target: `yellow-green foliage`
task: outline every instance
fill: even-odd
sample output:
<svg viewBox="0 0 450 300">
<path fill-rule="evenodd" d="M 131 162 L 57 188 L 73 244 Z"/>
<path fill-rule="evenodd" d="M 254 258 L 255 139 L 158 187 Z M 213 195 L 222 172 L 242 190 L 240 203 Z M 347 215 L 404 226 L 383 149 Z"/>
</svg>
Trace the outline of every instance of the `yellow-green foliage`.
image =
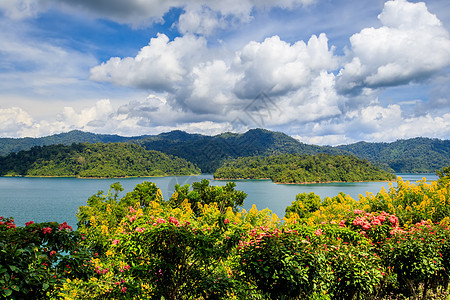
<svg viewBox="0 0 450 300">
<path fill-rule="evenodd" d="M 324 199 L 316 210 L 305 213 L 304 208 L 306 199 L 299 197 L 292 204 L 284 219 L 289 224 L 296 223 L 300 223 L 312 226 L 316 224 L 335 222 L 338 223 L 350 212 L 356 209 L 360 209 L 367 212 L 379 212 L 383 211 L 395 215 L 399 218 L 400 225 L 404 226 L 408 226 L 424 220 L 428 220 L 433 223 L 450 224 L 450 182 L 440 184 L 436 181 L 429 183 L 424 179 L 411 184 L 409 181 L 404 181 L 399 177 L 396 185 L 390 182 L 389 191 L 383 188 L 375 195 L 367 192 L 365 196 L 361 195 L 358 201 L 342 193 L 332 198 L 328 197 Z"/>
<path fill-rule="evenodd" d="M 260 287 L 253 282 L 260 276 L 277 284 L 284 282 L 288 287 L 301 283 L 306 292 L 314 291 L 310 297 L 340 298 L 352 285 L 351 295 L 358 293 L 373 297 L 383 282 L 386 292 L 412 292 L 400 290 L 388 282 L 401 282 L 399 267 L 393 270 L 390 265 L 408 263 L 409 257 L 395 247 L 417 247 L 416 255 L 433 262 L 432 272 L 412 268 L 411 272 L 422 272 L 424 277 L 413 284 L 422 284 L 428 280 L 438 280 L 450 258 L 450 234 L 447 227 L 450 222 L 450 183 L 441 181 L 428 183 L 424 180 L 412 184 L 399 178 L 398 182 L 374 195 L 368 193 L 356 200 L 342 193 L 322 201 L 315 194 L 298 196 L 282 221 L 269 210 L 257 210 L 255 206 L 248 210 L 238 210 L 230 206 L 225 209 L 217 202 L 193 202 L 194 197 L 182 199 L 178 190 L 166 203 L 157 188 L 149 184 L 144 185 L 154 196 L 147 197 L 142 193 L 129 194 L 120 200 L 112 191 L 107 196 L 99 195 L 90 199 L 89 205 L 80 210 L 81 230 L 86 236 L 85 244 L 94 250 L 89 266 L 92 276 L 68 280 L 59 289 L 60 296 L 65 299 L 86 299 L 93 298 L 118 299 L 177 299 L 170 296 L 173 291 L 178 290 L 183 299 L 263 299 Z M 436 246 L 431 255 L 418 251 L 425 246 L 417 237 L 425 226 L 432 236 Z M 403 253 L 401 259 L 388 256 L 392 247 Z M 365 290 L 366 281 L 361 285 L 359 273 L 373 280 Z M 243 279 L 242 270 L 252 271 L 253 276 Z M 408 233 L 412 239 L 404 242 L 401 236 Z M 391 237 L 398 237 L 399 245 L 391 243 Z M 314 285 L 310 286 L 307 279 L 314 278 Z M 277 287 L 267 290 L 275 295 Z M 291 271 L 285 278 L 286 267 Z M 313 266 L 311 258 L 318 260 Z M 277 252 L 280 257 L 271 257 Z"/>
<path fill-rule="evenodd" d="M 408 225 L 416 223 L 422 220 L 429 220 L 434 223 L 444 222 L 448 222 L 448 217 L 450 214 L 450 208 L 449 204 L 450 198 L 450 184 L 440 185 L 436 181 L 429 183 L 426 182 L 425 178 L 412 184 L 408 181 L 404 181 L 399 176 L 396 187 L 391 183 L 388 192 L 383 188 L 376 196 L 370 195 L 361 199 L 369 205 L 369 211 L 385 211 L 389 213 L 394 214 L 398 217 L 401 225 Z"/>
</svg>

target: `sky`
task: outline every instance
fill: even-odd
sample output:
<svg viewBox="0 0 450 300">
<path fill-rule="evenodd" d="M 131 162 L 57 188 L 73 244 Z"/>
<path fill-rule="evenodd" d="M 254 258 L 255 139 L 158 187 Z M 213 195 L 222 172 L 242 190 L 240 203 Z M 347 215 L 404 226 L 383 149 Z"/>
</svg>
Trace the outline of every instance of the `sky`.
<svg viewBox="0 0 450 300">
<path fill-rule="evenodd" d="M 421 136 L 442 139 L 450 139 L 450 2 L 446 0 L 413 1 L 399 0 L 382 1 L 378 0 L 207 0 L 1 0 L 0 5 L 0 137 L 40 137 L 77 129 L 95 133 L 134 136 L 180 130 L 214 136 L 223 132 L 243 132 L 252 128 L 263 128 L 286 133 L 304 143 L 323 145 L 349 144 L 360 141 L 387 142 Z"/>
</svg>

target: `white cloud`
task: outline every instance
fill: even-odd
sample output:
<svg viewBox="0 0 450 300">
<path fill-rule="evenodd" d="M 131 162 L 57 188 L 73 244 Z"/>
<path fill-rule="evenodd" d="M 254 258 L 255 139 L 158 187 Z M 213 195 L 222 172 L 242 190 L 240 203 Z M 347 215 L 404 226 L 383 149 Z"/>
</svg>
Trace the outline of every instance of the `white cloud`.
<svg viewBox="0 0 450 300">
<path fill-rule="evenodd" d="M 165 34 L 158 34 L 157 38 L 152 38 L 147 46 L 143 47 L 135 58 L 129 57 L 121 59 L 117 57 L 113 57 L 109 61 L 91 69 L 91 79 L 106 82 L 111 82 L 117 85 L 121 85 L 146 89 L 152 89 L 157 91 L 172 90 L 174 85 L 186 79 L 186 75 L 190 72 L 194 64 L 199 61 L 206 49 L 206 41 L 204 38 L 187 35 L 176 38 L 171 42 Z"/>
<path fill-rule="evenodd" d="M 237 55 L 235 61 L 235 69 L 242 69 L 244 76 L 236 83 L 235 92 L 240 98 L 251 98 L 263 91 L 269 94 L 284 94 L 290 91 L 294 91 L 311 83 L 311 78 L 318 74 L 323 70 L 329 70 L 333 69 L 337 66 L 336 59 L 333 54 L 333 49 L 328 49 L 328 41 L 325 34 L 322 34 L 318 37 L 314 35 L 309 39 L 307 45 L 304 41 L 299 41 L 292 45 L 283 41 L 277 36 L 265 39 L 262 43 L 255 42 L 251 42 L 244 47 Z"/>
<path fill-rule="evenodd" d="M 24 18 L 33 17 L 37 14 L 40 9 L 39 1 L 34 0 L 7 0 L 3 1 L 0 1 L 0 11 L 4 11 L 5 15 L 10 18 L 15 19 L 20 19 Z"/>
<path fill-rule="evenodd" d="M 177 27 L 182 34 L 195 33 L 207 36 L 211 35 L 214 31 L 220 28 L 224 28 L 228 25 L 224 17 L 219 15 L 216 11 L 214 11 L 207 7 L 202 6 L 201 8 L 197 9 L 191 9 L 182 14 L 179 18 L 179 22 Z"/>
<path fill-rule="evenodd" d="M 94 57 L 65 47 L 57 40 L 40 40 L 31 36 L 30 32 L 7 31 L 8 26 L 0 25 L 0 69 L 9 71 L 0 73 L 0 89 L 3 95 L 13 95 L 19 86 L 24 84 L 24 98 L 30 99 L 37 95 L 42 99 L 49 98 L 42 106 L 59 115 L 38 119 L 33 111 L 38 105 L 19 108 L 9 99 L 9 108 L 0 109 L 1 134 L 12 136 L 38 136 L 76 129 L 100 133 L 115 133 L 125 135 L 153 134 L 176 129 L 207 134 L 252 127 L 266 127 L 288 132 L 306 142 L 324 144 L 348 143 L 360 140 L 381 141 L 422 135 L 446 138 L 450 135 L 448 120 L 450 116 L 448 90 L 448 67 L 450 63 L 450 35 L 438 18 L 429 12 L 425 3 L 411 3 L 404 0 L 387 1 L 379 17 L 382 26 L 354 30 L 345 56 L 337 56 L 325 33 L 302 40 L 295 35 L 273 30 L 269 37 L 266 28 L 255 40 L 229 44 L 234 37 L 226 37 L 224 42 L 211 38 L 232 28 L 238 30 L 264 10 L 274 8 L 293 9 L 315 2 L 311 0 L 234 0 L 230 1 L 212 0 L 175 1 L 107 0 L 13 0 L 0 3 L 0 8 L 6 17 L 18 19 L 35 16 L 47 7 L 71 13 L 84 13 L 136 26 L 158 21 L 174 6 L 183 10 L 171 29 L 177 29 L 183 35 L 172 40 L 165 34 L 159 33 L 133 57 L 112 57 L 100 65 Z M 379 98 L 381 88 L 431 80 L 437 85 L 430 84 L 430 98 L 424 99 L 417 95 L 402 97 L 401 101 Z M 103 95 L 93 93 L 85 97 L 85 86 L 96 86 Z M 118 90 L 130 92 L 113 96 L 112 100 L 87 100 L 109 98 Z M 255 100 L 262 91 L 267 98 Z M 85 79 L 90 70 L 91 83 Z M 79 103 L 68 102 L 78 97 Z M 263 19 L 270 19 L 271 10 Z M 240 38 L 248 33 L 244 30 Z"/>
<path fill-rule="evenodd" d="M 156 22 L 161 22 L 164 15 L 173 8 L 183 8 L 186 12 L 180 21 L 180 29 L 184 32 L 202 33 L 207 34 L 221 23 L 224 24 L 225 20 L 236 20 L 240 22 L 248 22 L 251 18 L 252 8 L 264 8 L 279 7 L 289 9 L 301 5 L 308 5 L 315 2 L 315 0 L 282 0 L 278 1 L 260 0 L 231 0 L 227 1 L 217 0 L 173 0 L 169 1 L 165 0 L 150 0 L 146 1 L 138 0 L 130 0 L 126 1 L 120 0 L 79 0 L 75 1 L 71 0 L 9 0 L 0 2 L 0 10 L 3 10 L 8 17 L 17 19 L 36 16 L 39 13 L 46 10 L 50 7 L 59 9 L 73 13 L 80 13 L 89 14 L 93 17 L 100 18 L 106 18 L 124 24 L 129 24 L 133 26 L 146 26 Z M 204 20 L 198 18 L 207 16 L 208 17 Z M 219 19 L 214 16 L 217 12 Z"/>
<path fill-rule="evenodd" d="M 333 145 L 354 143 L 359 141 L 382 142 L 388 142 L 400 139 L 406 139 L 420 136 L 424 136 L 447 139 L 450 134 L 450 113 L 446 113 L 441 115 L 434 115 L 427 113 L 421 116 L 405 116 L 399 105 L 395 104 L 384 107 L 378 104 L 373 104 L 361 110 L 351 111 L 344 115 L 312 123 L 305 124 L 302 128 L 296 128 L 297 134 L 293 135 L 302 142 L 325 145 Z"/>
<path fill-rule="evenodd" d="M 433 75 L 450 65 L 450 35 L 435 15 L 431 14 L 424 3 L 411 3 L 404 0 L 387 1 L 379 18 L 383 26 L 379 28 L 366 28 L 350 37 L 352 60 L 344 66 L 340 73 L 339 86 L 340 90 L 347 91 L 366 86 L 371 88 L 404 84 L 413 81 L 420 81 Z"/>
<path fill-rule="evenodd" d="M 9 108 L 3 108 L 5 109 L 0 108 L 0 136 L 2 137 L 17 136 L 18 131 L 22 130 L 22 129 L 32 125 L 33 121 L 32 117 L 28 113 L 22 109 L 18 107 L 13 107 Z"/>
<path fill-rule="evenodd" d="M 318 36 L 312 36 L 307 43 L 300 41 L 291 45 L 283 41 L 277 35 L 260 43 L 251 42 L 233 55 L 221 55 L 222 59 L 215 58 L 215 49 L 208 49 L 203 38 L 186 35 L 169 42 L 167 36 L 161 35 L 151 40 L 148 46 L 143 47 L 136 57 L 121 58 L 113 58 L 91 70 L 91 79 L 111 82 L 118 85 L 143 88 L 168 92 L 168 105 L 174 110 L 184 110 L 184 114 L 176 113 L 192 119 L 192 114 L 200 114 L 194 118 L 206 118 L 210 121 L 223 121 L 235 118 L 257 96 L 262 92 L 268 94 L 275 102 L 286 103 L 286 109 L 291 111 L 300 105 L 309 113 L 308 118 L 319 118 L 336 113 L 336 94 L 334 90 L 334 75 L 328 76 L 327 70 L 336 68 L 337 60 L 329 46 L 325 33 Z M 282 99 L 294 97 L 293 100 Z M 277 123 L 281 120 L 273 120 Z"/>
<path fill-rule="evenodd" d="M 101 127 L 106 122 L 109 117 L 114 111 L 113 107 L 108 99 L 104 99 L 95 103 L 95 106 L 82 109 L 78 114 L 73 107 L 65 107 L 62 114 L 59 117 L 60 120 L 76 128 L 97 127 Z"/>
</svg>

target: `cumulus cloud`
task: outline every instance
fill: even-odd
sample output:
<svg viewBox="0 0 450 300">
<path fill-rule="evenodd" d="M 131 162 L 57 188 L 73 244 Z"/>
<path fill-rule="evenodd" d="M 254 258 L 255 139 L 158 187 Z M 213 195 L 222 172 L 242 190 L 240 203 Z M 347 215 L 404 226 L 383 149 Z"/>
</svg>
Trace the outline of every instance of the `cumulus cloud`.
<svg viewBox="0 0 450 300">
<path fill-rule="evenodd" d="M 307 43 L 299 41 L 292 45 L 283 41 L 277 36 L 265 39 L 262 43 L 255 42 L 251 42 L 238 52 L 234 64 L 234 68 L 242 70 L 243 76 L 236 84 L 235 89 L 235 93 L 241 98 L 251 98 L 256 96 L 261 90 L 271 95 L 284 94 L 298 89 L 309 84 L 312 78 L 323 70 L 329 70 L 333 69 L 337 66 L 335 58 L 333 54 L 333 49 L 329 49 L 326 34 L 322 34 L 318 37 L 313 35 Z"/>
<path fill-rule="evenodd" d="M 366 28 L 350 37 L 352 60 L 345 64 L 339 75 L 338 87 L 342 91 L 347 92 L 357 90 L 363 87 L 373 88 L 399 85 L 423 80 L 440 71 L 450 64 L 450 35 L 436 16 L 430 13 L 424 2 L 412 3 L 403 0 L 386 1 L 383 11 L 378 17 L 383 26 L 379 28 Z"/>
<path fill-rule="evenodd" d="M 45 42 L 32 41 L 24 44 L 5 30 L 0 31 L 0 54 L 3 58 L 3 69 L 7 69 L 5 62 L 40 71 L 34 72 L 0 73 L 0 87 L 4 90 L 9 88 L 8 77 L 25 78 L 35 93 L 46 93 L 48 86 L 64 86 L 78 81 L 81 73 L 89 69 L 92 82 L 109 83 L 151 95 L 147 97 L 124 97 L 113 105 L 111 100 L 101 100 L 85 107 L 66 105 L 55 120 L 37 120 L 32 118 L 30 112 L 16 108 L 0 109 L 0 128 L 5 135 L 18 136 L 29 135 L 33 136 L 78 129 L 100 133 L 115 133 L 125 135 L 152 134 L 177 129 L 206 134 L 216 134 L 224 131 L 257 127 L 266 127 L 287 132 L 306 142 L 322 144 L 348 143 L 360 140 L 380 141 L 424 135 L 444 138 L 450 136 L 448 87 L 448 67 L 450 63 L 450 35 L 436 16 L 429 12 L 425 3 L 411 3 L 404 0 L 391 0 L 386 2 L 378 18 L 382 26 L 365 28 L 350 37 L 350 43 L 343 56 L 337 55 L 334 46 L 330 45 L 326 34 L 313 35 L 303 40 L 283 40 L 278 34 L 231 46 L 209 39 L 216 33 L 251 21 L 255 11 L 277 7 L 288 9 L 310 4 L 315 0 L 234 0 L 230 1 L 178 0 L 173 1 L 107 0 L 94 1 L 50 0 L 14 0 L 0 3 L 0 9 L 10 18 L 30 17 L 48 7 L 70 11 L 89 11 L 91 15 L 137 26 L 151 22 L 160 21 L 171 8 L 176 8 L 179 17 L 171 27 L 182 35 L 171 40 L 166 34 L 159 33 L 133 57 L 113 57 L 100 64 L 94 58 Z M 377 99 L 385 87 L 422 83 L 433 78 L 429 99 L 403 98 L 401 104 Z"/>
<path fill-rule="evenodd" d="M 91 79 L 110 82 L 120 85 L 145 88 L 169 93 L 168 102 L 174 108 L 208 117 L 213 121 L 223 121 L 225 116 L 234 117 L 256 97 L 263 91 L 276 102 L 285 102 L 286 110 L 292 110 L 292 105 L 303 105 L 307 111 L 312 113 L 308 117 L 317 116 L 322 117 L 336 110 L 334 88 L 334 76 L 329 77 L 327 71 L 336 68 L 337 60 L 333 53 L 333 49 L 328 47 L 328 40 L 324 33 L 318 37 L 313 35 L 307 43 L 302 41 L 292 44 L 283 41 L 277 36 L 265 39 L 262 43 L 250 42 L 239 51 L 222 59 L 214 58 L 214 50 L 208 49 L 203 38 L 186 35 L 170 42 L 166 35 L 160 35 L 143 48 L 136 57 L 121 58 L 113 58 L 91 70 Z M 326 84 L 326 94 L 321 87 Z M 283 99 L 292 97 L 293 101 Z"/>
<path fill-rule="evenodd" d="M 10 108 L 0 109 L 0 136 L 17 136 L 18 133 L 22 128 L 31 126 L 33 124 L 33 120 L 31 116 L 27 112 L 22 109 L 18 107 L 12 107 Z"/>
<path fill-rule="evenodd" d="M 97 67 L 91 68 L 91 79 L 106 82 L 111 82 L 117 85 L 120 85 L 160 91 L 172 91 L 174 85 L 184 80 L 186 76 L 191 70 L 194 64 L 201 59 L 206 47 L 206 41 L 204 38 L 187 35 L 175 38 L 172 42 L 165 34 L 158 34 L 157 38 L 152 38 L 149 44 L 141 49 L 138 55 L 134 58 L 128 57 L 123 59 L 115 57 Z"/>
</svg>

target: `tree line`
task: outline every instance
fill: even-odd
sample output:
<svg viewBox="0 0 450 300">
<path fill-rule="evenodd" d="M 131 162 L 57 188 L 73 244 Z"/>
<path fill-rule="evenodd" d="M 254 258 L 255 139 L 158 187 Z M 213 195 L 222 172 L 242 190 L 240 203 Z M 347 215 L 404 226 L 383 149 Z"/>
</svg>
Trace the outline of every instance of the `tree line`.
<svg viewBox="0 0 450 300">
<path fill-rule="evenodd" d="M 379 169 L 371 164 L 366 160 L 362 160 L 353 156 L 343 155 L 318 154 L 316 155 L 282 154 L 278 155 L 249 157 L 238 158 L 227 162 L 214 173 L 214 178 L 233 179 L 270 179 L 278 183 L 295 183 L 318 182 L 343 182 L 374 181 L 393 180 L 395 176 Z"/>
</svg>

